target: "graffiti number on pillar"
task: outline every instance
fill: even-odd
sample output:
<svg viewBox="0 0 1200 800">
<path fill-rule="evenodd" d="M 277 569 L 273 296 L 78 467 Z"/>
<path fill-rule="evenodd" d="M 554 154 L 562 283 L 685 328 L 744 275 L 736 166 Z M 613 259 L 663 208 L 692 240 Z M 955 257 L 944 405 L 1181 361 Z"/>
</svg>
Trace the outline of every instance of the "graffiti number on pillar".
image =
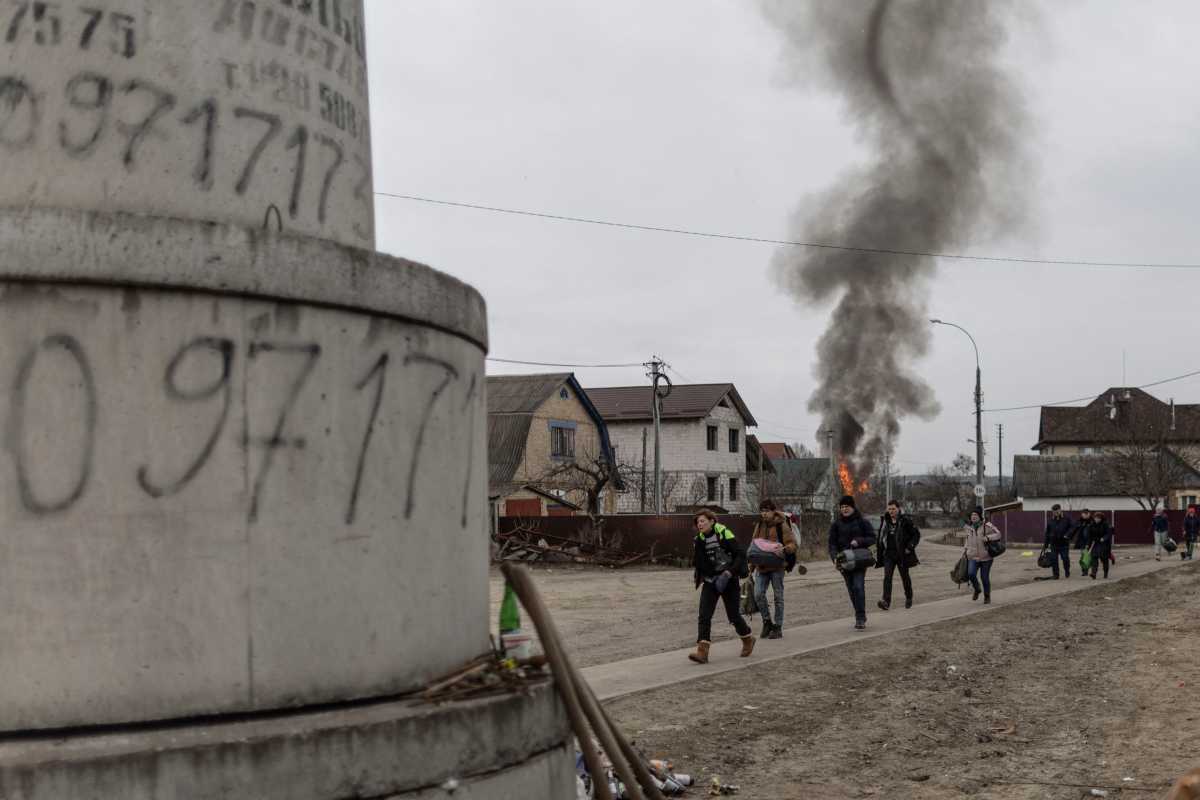
<svg viewBox="0 0 1200 800">
<path fill-rule="evenodd" d="M 455 366 L 441 359 L 421 354 L 407 355 L 404 361 L 405 366 L 416 364 L 430 365 L 444 370 L 445 376 L 432 393 L 422 415 L 413 448 L 408 480 L 405 510 L 405 519 L 411 518 L 415 507 L 415 489 L 418 466 L 427 428 L 431 420 L 435 404 L 445 391 L 451 382 L 458 379 L 459 373 Z"/>
<path fill-rule="evenodd" d="M 371 405 L 370 413 L 356 467 L 349 504 L 345 519 L 347 524 L 353 524 L 356 518 L 358 498 L 368 452 L 380 408 L 385 387 L 387 366 L 390 358 L 388 353 L 383 353 L 363 379 L 356 384 L 355 389 L 360 392 L 373 381 L 376 383 Z"/>
<path fill-rule="evenodd" d="M 284 436 L 290 412 L 314 369 L 321 352 L 320 344 L 281 344 L 266 342 L 252 342 L 249 347 L 249 357 L 252 361 L 264 354 L 275 353 L 281 356 L 296 356 L 303 359 L 303 364 L 291 383 L 270 436 L 253 443 L 247 434 L 247 444 L 260 444 L 265 450 L 253 487 L 248 517 L 250 522 L 255 522 L 258 518 L 263 490 L 272 467 L 276 450 L 286 446 L 302 448 L 306 445 L 303 437 L 289 442 Z"/>
<path fill-rule="evenodd" d="M 218 109 L 216 101 L 212 99 L 208 99 L 188 112 L 181 120 L 184 125 L 193 125 L 203 120 L 203 139 L 200 151 L 200 156 L 193 171 L 194 178 L 198 186 L 207 192 L 213 185 L 213 164 L 217 123 Z"/>
<path fill-rule="evenodd" d="M 41 114 L 41 104 L 39 98 L 26 81 L 17 77 L 2 77 L 0 81 L 0 145 L 15 150 L 23 149 L 33 144 L 36 138 Z"/>
<path fill-rule="evenodd" d="M 131 169 L 135 163 L 139 149 L 146 138 L 154 132 L 154 127 L 161 117 L 173 109 L 177 102 L 175 95 L 147 81 L 135 79 L 122 84 L 120 90 L 125 97 L 140 93 L 148 95 L 150 99 L 149 109 L 137 123 L 118 122 L 118 127 L 129 139 L 123 155 L 123 161 L 127 169 Z"/>
<path fill-rule="evenodd" d="M 149 466 L 141 466 L 137 473 L 137 480 L 142 489 L 152 497 L 159 498 L 176 494 L 189 484 L 207 463 L 227 422 L 233 398 L 231 378 L 235 346 L 230 339 L 202 337 L 192 341 L 177 352 L 167 367 L 164 378 L 165 392 L 170 399 L 183 403 L 200 403 L 220 395 L 221 410 L 211 433 L 197 456 L 179 479 L 169 484 L 157 485 L 149 479 Z M 193 388 L 181 387 L 178 372 L 193 353 L 199 356 L 205 353 L 219 357 L 218 376 L 209 384 Z"/>
<path fill-rule="evenodd" d="M 107 123 L 112 103 L 113 87 L 109 79 L 96 73 L 84 72 L 76 75 L 67 83 L 65 93 L 67 105 L 80 113 L 84 120 L 79 129 L 79 133 L 73 134 L 71 126 L 66 119 L 59 121 L 59 141 L 65 152 L 74 157 L 87 157 L 96 149 Z"/>
<path fill-rule="evenodd" d="M 97 398 L 93 372 L 80 343 L 72 336 L 60 334 L 48 337 L 26 354 L 19 366 L 13 393 L 13 446 L 20 499 L 24 509 L 37 514 L 47 514 L 65 511 L 75 504 L 84 493 L 91 475 L 95 440 L 97 415 Z M 29 475 L 29 453 L 26 446 L 27 398 L 30 380 L 41 353 L 60 348 L 74 361 L 79 373 L 84 394 L 83 441 L 77 474 L 71 489 L 59 499 L 44 499 L 37 496 Z"/>
<path fill-rule="evenodd" d="M 292 136 L 287 143 L 287 149 L 297 149 L 297 158 L 294 170 L 293 181 L 289 203 L 289 215 L 293 220 L 298 216 L 302 188 L 304 183 L 309 135 L 307 127 L 302 125 L 297 127 Z"/>
<path fill-rule="evenodd" d="M 463 490 L 461 524 L 463 528 L 467 527 L 471 480 L 474 458 L 474 437 L 475 416 L 471 409 L 472 402 L 476 396 L 478 385 L 478 375 L 472 375 L 470 385 L 462 409 L 469 422 L 468 429 L 468 448 L 466 460 L 466 476 Z"/>
<path fill-rule="evenodd" d="M 242 171 L 235 188 L 238 195 L 245 194 L 251 183 L 257 165 L 263 153 L 272 140 L 277 137 L 282 126 L 281 120 L 278 115 L 256 111 L 240 107 L 233 110 L 236 119 L 252 119 L 266 124 L 267 128 L 262 137 L 252 150 Z"/>
</svg>

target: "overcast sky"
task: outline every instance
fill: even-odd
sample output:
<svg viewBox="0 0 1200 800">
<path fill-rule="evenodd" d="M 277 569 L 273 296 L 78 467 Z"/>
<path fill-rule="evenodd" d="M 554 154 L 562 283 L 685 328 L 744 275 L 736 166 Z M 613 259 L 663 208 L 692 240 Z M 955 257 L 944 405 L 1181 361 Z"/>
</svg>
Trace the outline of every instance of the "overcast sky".
<svg viewBox="0 0 1200 800">
<path fill-rule="evenodd" d="M 641 224 L 786 239 L 790 213 L 868 157 L 834 94 L 782 80 L 782 41 L 751 0 L 367 0 L 376 190 L 440 199 Z M 768 266 L 775 246 L 550 221 L 378 197 L 378 249 L 429 264 L 475 285 L 488 302 L 493 357 L 577 363 L 641 362 L 658 353 L 690 382 L 733 382 L 760 423 L 760 438 L 812 443 L 820 420 L 808 413 L 815 342 L 827 325 L 829 306 L 799 306 L 775 285 Z M 968 248 L 975 254 L 1078 260 L 1199 263 L 1200 111 L 1194 79 L 1200 72 L 1200 5 L 1191 0 L 1057 0 L 1039 3 L 1041 22 L 1013 25 L 1008 59 L 1025 92 L 1031 116 L 1030 229 Z M 960 323 L 974 334 L 982 354 L 985 406 L 998 407 L 1071 399 L 1122 384 L 1122 353 L 1130 386 L 1200 369 L 1194 356 L 1200 270 L 1099 268 L 943 261 L 929 300 L 929 315 Z M 916 366 L 937 392 L 943 413 L 931 422 L 906 421 L 898 449 L 899 469 L 914 473 L 972 450 L 973 357 L 969 341 L 954 329 L 938 328 L 930 355 Z M 1005 423 L 1005 471 L 1036 442 L 1038 412 L 985 413 L 989 475 L 996 472 L 995 423 Z M 644 384 L 644 369 L 575 369 L 584 386 Z M 1200 377 L 1150 390 L 1179 402 L 1200 402 Z M 493 373 L 539 370 L 488 365 Z"/>
</svg>

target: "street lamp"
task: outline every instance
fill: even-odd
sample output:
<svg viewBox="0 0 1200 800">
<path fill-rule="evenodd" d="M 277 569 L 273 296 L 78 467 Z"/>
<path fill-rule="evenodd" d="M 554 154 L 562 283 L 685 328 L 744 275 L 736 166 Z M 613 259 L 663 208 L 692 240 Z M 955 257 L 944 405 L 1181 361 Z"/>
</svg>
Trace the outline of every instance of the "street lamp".
<svg viewBox="0 0 1200 800">
<path fill-rule="evenodd" d="M 975 351 L 976 369 L 975 395 L 976 435 L 975 441 L 977 454 L 976 462 L 977 482 L 977 487 L 976 491 L 981 507 L 984 506 L 985 494 L 983 473 L 984 465 L 982 430 L 982 404 L 981 373 L 978 347 L 972 335 L 963 327 L 954 323 L 936 319 L 930 319 L 931 324 L 948 326 L 956 328 L 965 334 L 970 340 Z M 984 494 L 978 494 L 982 490 Z"/>
</svg>

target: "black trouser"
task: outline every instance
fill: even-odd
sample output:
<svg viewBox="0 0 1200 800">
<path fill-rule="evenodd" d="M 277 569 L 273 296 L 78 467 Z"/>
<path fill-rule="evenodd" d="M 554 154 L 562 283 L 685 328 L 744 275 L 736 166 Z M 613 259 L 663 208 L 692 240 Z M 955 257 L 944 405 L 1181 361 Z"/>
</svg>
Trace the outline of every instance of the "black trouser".
<svg viewBox="0 0 1200 800">
<path fill-rule="evenodd" d="M 902 558 L 899 562 L 890 557 L 885 557 L 884 567 L 883 594 L 882 600 L 885 605 L 890 605 L 892 596 L 893 580 L 894 571 L 898 568 L 906 600 L 911 602 L 913 595 L 913 591 L 909 568 L 904 564 Z"/>
<path fill-rule="evenodd" d="M 713 584 L 707 581 L 702 584 L 698 617 L 698 641 L 711 641 L 711 622 L 719 599 L 723 601 L 729 622 L 733 625 L 738 635 L 743 637 L 751 634 L 751 629 L 740 613 L 740 590 L 738 578 L 734 578 L 729 581 L 724 594 L 719 594 Z"/>
<path fill-rule="evenodd" d="M 1101 556 L 1093 553 L 1093 561 L 1089 574 L 1096 577 L 1098 568 L 1102 566 L 1104 577 L 1108 577 L 1110 565 L 1110 557 L 1108 552 L 1104 552 Z"/>
<path fill-rule="evenodd" d="M 1070 542 L 1064 542 L 1059 544 L 1051 546 L 1050 551 L 1053 557 L 1052 572 L 1054 578 L 1059 578 L 1059 560 L 1061 559 L 1064 577 L 1070 578 Z"/>
<path fill-rule="evenodd" d="M 841 571 L 853 605 L 857 622 L 866 622 L 865 579 L 865 570 L 860 569 L 852 572 Z"/>
</svg>

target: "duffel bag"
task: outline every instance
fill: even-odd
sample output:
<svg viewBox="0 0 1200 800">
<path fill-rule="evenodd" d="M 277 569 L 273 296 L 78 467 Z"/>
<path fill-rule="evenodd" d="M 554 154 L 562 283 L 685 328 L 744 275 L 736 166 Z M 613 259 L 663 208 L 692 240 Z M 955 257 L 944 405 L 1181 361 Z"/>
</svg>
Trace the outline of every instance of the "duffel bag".
<svg viewBox="0 0 1200 800">
<path fill-rule="evenodd" d="M 845 572 L 852 572 L 865 569 L 875 564 L 875 557 L 871 550 L 866 548 L 846 549 L 838 553 L 836 560 L 837 568 Z"/>
<path fill-rule="evenodd" d="M 1038 557 L 1037 564 L 1040 568 L 1051 568 L 1055 562 L 1055 556 L 1050 550 L 1043 550 Z"/>
<path fill-rule="evenodd" d="M 754 538 L 748 550 L 747 558 L 750 563 L 758 566 L 781 567 L 785 566 L 784 548 L 781 543 L 761 538 Z"/>
<path fill-rule="evenodd" d="M 1177 544 L 1173 538 L 1169 536 L 1163 538 L 1162 548 L 1168 553 L 1174 553 L 1177 549 Z"/>
</svg>

